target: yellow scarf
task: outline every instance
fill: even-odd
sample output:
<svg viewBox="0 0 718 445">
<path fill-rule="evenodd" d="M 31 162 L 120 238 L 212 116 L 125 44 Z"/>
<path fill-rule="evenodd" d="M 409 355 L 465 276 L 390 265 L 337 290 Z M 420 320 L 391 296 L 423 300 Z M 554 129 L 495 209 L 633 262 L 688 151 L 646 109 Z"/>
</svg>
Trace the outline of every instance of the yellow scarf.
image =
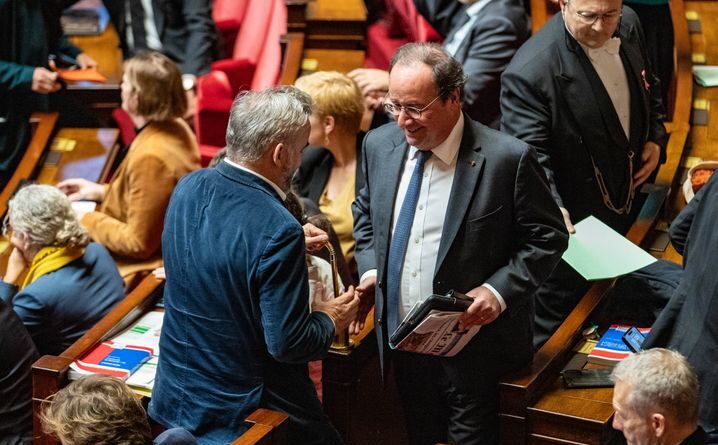
<svg viewBox="0 0 718 445">
<path fill-rule="evenodd" d="M 24 282 L 20 289 L 23 289 L 43 275 L 60 269 L 75 260 L 83 256 L 85 249 L 76 247 L 60 247 L 52 246 L 43 248 L 35 255 L 31 264 Z"/>
</svg>

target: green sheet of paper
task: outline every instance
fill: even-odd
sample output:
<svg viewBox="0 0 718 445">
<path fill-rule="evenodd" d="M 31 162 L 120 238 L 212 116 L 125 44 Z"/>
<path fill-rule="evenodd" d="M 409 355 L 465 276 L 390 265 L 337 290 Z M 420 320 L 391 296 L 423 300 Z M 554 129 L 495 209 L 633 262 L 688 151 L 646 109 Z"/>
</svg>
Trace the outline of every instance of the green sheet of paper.
<svg viewBox="0 0 718 445">
<path fill-rule="evenodd" d="M 656 259 L 602 222 L 593 216 L 590 216 L 575 225 L 576 233 L 570 236 L 568 249 L 564 253 L 562 258 L 587 280 L 597 280 L 617 277 L 644 267 L 656 261 Z"/>
<path fill-rule="evenodd" d="M 692 66 L 693 74 L 696 80 L 701 86 L 706 87 L 718 86 L 718 66 Z"/>
</svg>

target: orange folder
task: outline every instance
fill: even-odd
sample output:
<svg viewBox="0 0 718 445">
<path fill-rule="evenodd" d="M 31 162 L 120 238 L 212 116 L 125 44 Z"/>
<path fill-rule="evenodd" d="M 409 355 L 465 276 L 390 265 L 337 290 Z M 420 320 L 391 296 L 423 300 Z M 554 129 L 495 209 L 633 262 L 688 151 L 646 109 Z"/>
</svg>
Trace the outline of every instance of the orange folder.
<svg viewBox="0 0 718 445">
<path fill-rule="evenodd" d="M 98 72 L 96 68 L 87 68 L 85 69 L 59 70 L 58 72 L 61 79 L 67 82 L 84 81 L 97 82 L 102 83 L 107 82 L 107 78 L 105 76 Z"/>
</svg>

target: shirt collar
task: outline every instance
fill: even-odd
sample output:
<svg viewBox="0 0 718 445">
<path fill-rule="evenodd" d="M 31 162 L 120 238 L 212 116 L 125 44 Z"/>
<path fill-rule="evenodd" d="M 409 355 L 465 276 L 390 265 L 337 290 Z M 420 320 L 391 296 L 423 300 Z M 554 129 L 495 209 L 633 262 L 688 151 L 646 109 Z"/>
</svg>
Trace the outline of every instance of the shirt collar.
<svg viewBox="0 0 718 445">
<path fill-rule="evenodd" d="M 274 183 L 262 175 L 257 172 L 237 163 L 236 163 L 225 157 L 223 161 L 232 166 L 236 168 L 256 176 L 263 180 L 273 188 L 277 193 L 280 197 L 283 202 L 286 198 L 286 193 Z"/>
<path fill-rule="evenodd" d="M 445 164 L 450 166 L 455 165 L 463 133 L 464 125 L 464 118 L 463 113 L 460 113 L 459 118 L 449 135 L 444 141 L 432 150 L 433 155 L 435 156 Z M 410 159 L 414 159 L 418 150 L 416 147 L 410 146 Z"/>
</svg>

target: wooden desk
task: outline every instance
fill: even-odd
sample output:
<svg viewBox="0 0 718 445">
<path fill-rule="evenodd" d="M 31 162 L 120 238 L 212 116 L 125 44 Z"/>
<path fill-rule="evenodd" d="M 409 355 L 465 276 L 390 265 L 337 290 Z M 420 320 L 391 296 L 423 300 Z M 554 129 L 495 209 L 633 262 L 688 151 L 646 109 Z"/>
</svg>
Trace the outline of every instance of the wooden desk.
<svg viewBox="0 0 718 445">
<path fill-rule="evenodd" d="M 359 50 L 343 50 L 321 49 L 305 49 L 304 54 L 304 60 L 313 60 L 317 63 L 315 71 L 338 71 L 343 73 L 347 73 L 352 70 L 364 66 L 365 51 Z"/>
<path fill-rule="evenodd" d="M 310 48 L 363 50 L 366 46 L 366 10 L 362 0 L 311 0 L 306 3 L 306 24 L 303 31 L 307 36 L 306 46 Z"/>
<path fill-rule="evenodd" d="M 63 128 L 56 135 L 45 158 L 44 162 L 37 175 L 36 179 L 37 183 L 53 185 L 65 179 L 74 178 L 83 178 L 95 182 L 103 183 L 109 179 L 110 171 L 119 150 L 119 130 L 112 128 Z"/>
</svg>

